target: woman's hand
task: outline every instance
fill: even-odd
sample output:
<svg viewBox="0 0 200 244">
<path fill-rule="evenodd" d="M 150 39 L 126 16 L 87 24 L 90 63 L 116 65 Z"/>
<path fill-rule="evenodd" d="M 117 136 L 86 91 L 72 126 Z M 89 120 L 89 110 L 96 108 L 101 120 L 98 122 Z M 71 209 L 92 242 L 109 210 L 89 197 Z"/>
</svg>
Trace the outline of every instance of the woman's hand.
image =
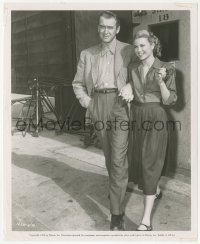
<svg viewBox="0 0 200 244">
<path fill-rule="evenodd" d="M 156 80 L 160 88 L 162 99 L 164 104 L 166 103 L 170 95 L 170 93 L 164 81 L 162 80 L 165 79 L 167 75 L 166 68 L 160 68 L 155 75 L 156 75 Z"/>
<path fill-rule="evenodd" d="M 158 69 L 155 75 L 156 75 L 156 80 L 159 86 L 162 84 L 163 80 L 166 76 L 167 75 L 166 70 L 166 68 L 162 68 Z"/>
<path fill-rule="evenodd" d="M 121 96 L 124 101 L 125 99 L 127 103 L 128 102 L 132 101 L 134 97 L 131 85 L 129 83 L 127 84 L 123 87 L 122 87 L 120 91 L 119 96 Z"/>
</svg>

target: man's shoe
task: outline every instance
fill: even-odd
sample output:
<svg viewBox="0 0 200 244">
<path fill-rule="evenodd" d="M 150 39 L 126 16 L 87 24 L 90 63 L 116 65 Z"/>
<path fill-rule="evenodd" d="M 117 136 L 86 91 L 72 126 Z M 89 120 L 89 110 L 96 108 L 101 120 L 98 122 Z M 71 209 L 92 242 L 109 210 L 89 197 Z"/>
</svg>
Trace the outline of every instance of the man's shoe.
<svg viewBox="0 0 200 244">
<path fill-rule="evenodd" d="M 110 230 L 113 231 L 124 231 L 125 229 L 123 216 L 125 215 L 123 214 L 119 215 L 112 215 L 111 218 Z"/>
<path fill-rule="evenodd" d="M 125 214 L 124 211 L 121 215 L 122 228 L 125 232 L 125 223 L 124 218 Z"/>
</svg>

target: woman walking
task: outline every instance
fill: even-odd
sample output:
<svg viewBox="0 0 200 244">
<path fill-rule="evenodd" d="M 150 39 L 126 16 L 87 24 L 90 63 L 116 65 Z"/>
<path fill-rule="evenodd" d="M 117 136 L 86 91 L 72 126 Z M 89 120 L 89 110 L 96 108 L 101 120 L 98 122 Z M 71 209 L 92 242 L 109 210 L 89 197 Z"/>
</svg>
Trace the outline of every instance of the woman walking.
<svg viewBox="0 0 200 244">
<path fill-rule="evenodd" d="M 129 72 L 130 81 L 121 91 L 121 96 L 129 102 L 133 96 L 134 98 L 131 104 L 131 126 L 130 145 L 132 145 L 131 152 L 131 159 L 133 174 L 133 180 L 144 193 L 144 210 L 141 222 L 137 228 L 137 231 L 152 231 L 151 218 L 151 213 L 155 199 L 161 198 L 162 194 L 158 185 L 158 184 L 164 164 L 166 152 L 168 134 L 167 129 L 167 116 L 162 104 L 167 105 L 171 105 L 175 103 L 177 99 L 175 80 L 175 69 L 171 64 L 161 61 L 157 58 L 161 55 L 161 47 L 158 38 L 154 35 L 145 30 L 142 30 L 137 33 L 134 39 L 134 48 L 138 61 L 131 65 Z"/>
</svg>

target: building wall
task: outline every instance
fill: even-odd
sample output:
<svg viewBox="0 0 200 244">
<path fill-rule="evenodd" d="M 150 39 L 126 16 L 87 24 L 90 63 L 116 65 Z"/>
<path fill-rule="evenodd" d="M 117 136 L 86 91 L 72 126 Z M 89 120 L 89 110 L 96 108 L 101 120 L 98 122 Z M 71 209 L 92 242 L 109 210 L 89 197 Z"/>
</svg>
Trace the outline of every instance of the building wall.
<svg viewBox="0 0 200 244">
<path fill-rule="evenodd" d="M 190 159 L 191 149 L 190 133 L 191 129 L 190 116 L 191 111 L 190 109 L 191 105 L 190 101 L 191 99 L 190 88 L 191 84 L 190 73 L 191 69 L 190 64 L 190 15 L 189 11 L 146 11 L 146 14 L 141 12 L 133 11 L 132 16 L 132 20 L 134 24 L 139 24 L 134 28 L 133 35 L 139 30 L 149 28 L 149 26 L 153 24 L 164 23 L 177 20 L 179 21 L 179 41 L 178 45 L 179 51 L 179 57 L 176 61 L 174 59 L 176 71 L 176 80 L 178 96 L 178 101 L 176 105 L 172 108 L 168 109 L 169 117 L 173 119 L 181 122 L 181 130 L 171 133 L 168 150 L 167 160 L 170 165 L 171 170 L 178 171 L 176 172 L 188 170 L 187 173 L 189 173 L 191 163 Z M 137 16 L 141 14 L 145 14 L 142 16 Z"/>
<path fill-rule="evenodd" d="M 80 53 L 82 50 L 90 47 L 99 43 L 99 38 L 97 30 L 98 22 L 98 17 L 99 11 L 75 11 L 75 36 L 76 48 L 76 52 L 77 60 L 79 59 Z"/>
<path fill-rule="evenodd" d="M 73 46 L 71 46 L 73 36 L 71 28 L 71 11 L 12 11 L 12 40 L 11 45 L 12 51 L 12 55 L 11 59 L 12 63 L 12 91 L 17 93 L 22 92 L 26 93 L 28 89 L 28 79 L 30 79 L 34 76 L 46 76 L 63 78 L 67 84 L 70 83 L 74 76 L 73 55 Z"/>
</svg>

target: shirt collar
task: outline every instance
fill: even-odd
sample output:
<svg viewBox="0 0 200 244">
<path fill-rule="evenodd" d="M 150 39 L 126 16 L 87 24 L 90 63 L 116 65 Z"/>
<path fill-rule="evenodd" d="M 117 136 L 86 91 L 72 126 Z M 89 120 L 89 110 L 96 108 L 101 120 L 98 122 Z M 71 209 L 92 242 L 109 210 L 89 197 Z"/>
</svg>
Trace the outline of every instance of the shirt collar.
<svg viewBox="0 0 200 244">
<path fill-rule="evenodd" d="M 163 62 L 161 61 L 156 57 L 153 63 L 150 68 L 150 69 L 153 68 L 157 69 L 162 68 L 163 64 Z M 142 65 L 140 61 L 137 61 L 135 64 L 136 67 L 140 70 L 140 69 Z"/>
<path fill-rule="evenodd" d="M 103 57 L 106 53 L 106 52 L 110 51 L 113 55 L 115 53 L 116 45 L 116 40 L 115 38 L 112 42 L 107 44 L 108 43 L 102 43 L 101 57 L 102 55 Z"/>
<path fill-rule="evenodd" d="M 152 65 L 153 68 L 158 69 L 162 67 L 163 66 L 163 62 L 161 61 L 156 57 Z"/>
</svg>

